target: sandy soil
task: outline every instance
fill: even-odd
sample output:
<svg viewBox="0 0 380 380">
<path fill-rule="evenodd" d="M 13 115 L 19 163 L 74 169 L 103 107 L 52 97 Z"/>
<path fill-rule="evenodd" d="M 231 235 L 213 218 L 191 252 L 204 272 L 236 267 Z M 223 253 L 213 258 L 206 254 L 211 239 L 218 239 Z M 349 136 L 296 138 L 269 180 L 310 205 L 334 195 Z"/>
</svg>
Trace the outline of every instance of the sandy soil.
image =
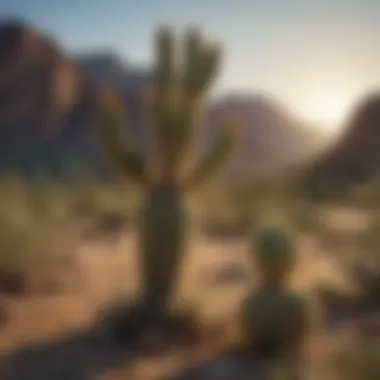
<svg viewBox="0 0 380 380">
<path fill-rule="evenodd" d="M 81 269 L 81 283 L 75 288 L 62 294 L 39 296 L 30 296 L 19 299 L 6 300 L 10 305 L 11 318 L 9 323 L 0 328 L 0 379 L 5 380 L 75 380 L 99 379 L 108 380 L 119 379 L 138 380 L 161 379 L 189 364 L 205 358 L 207 349 L 192 351 L 177 349 L 158 358 L 137 358 L 131 353 L 116 348 L 92 331 L 91 327 L 96 320 L 98 310 L 106 301 L 120 293 L 132 294 L 138 287 L 138 266 L 133 235 L 124 232 L 114 242 L 98 239 L 78 244 L 75 254 Z M 183 266 L 179 293 L 199 305 L 205 323 L 224 323 L 232 319 L 247 289 L 254 285 L 254 276 L 247 251 L 246 243 L 239 241 L 228 243 L 211 242 L 199 237 L 193 239 Z M 299 255 L 299 264 L 293 279 L 293 285 L 308 293 L 313 284 L 324 279 L 344 286 L 348 283 L 334 263 L 327 258 L 312 239 L 304 238 L 300 240 Z M 326 346 L 331 346 L 331 339 L 337 339 L 337 335 L 321 336 L 316 346 L 319 353 L 326 352 Z"/>
</svg>

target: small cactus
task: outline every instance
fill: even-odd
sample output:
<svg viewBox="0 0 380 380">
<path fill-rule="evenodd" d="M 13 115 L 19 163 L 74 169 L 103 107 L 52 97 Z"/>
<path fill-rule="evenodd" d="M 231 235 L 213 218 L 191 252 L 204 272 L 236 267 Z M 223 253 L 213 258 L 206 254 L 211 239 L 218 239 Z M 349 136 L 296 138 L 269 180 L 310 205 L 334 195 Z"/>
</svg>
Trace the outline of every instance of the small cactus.
<svg viewBox="0 0 380 380">
<path fill-rule="evenodd" d="M 265 281 L 280 281 L 290 272 L 294 265 L 295 261 L 295 257 L 293 239 L 284 232 L 275 228 L 263 229 L 258 233 L 255 240 L 253 249 L 257 266 L 262 276 Z"/>
<path fill-rule="evenodd" d="M 209 150 L 200 159 L 188 176 L 183 178 L 181 165 L 192 141 L 193 132 L 199 121 L 202 99 L 218 71 L 220 58 L 219 46 L 205 42 L 199 31 L 195 29 L 189 29 L 184 38 L 184 62 L 177 62 L 175 36 L 169 27 L 160 27 L 156 35 L 156 60 L 153 85 L 147 96 L 150 124 L 149 130 L 152 144 L 152 151 L 156 154 L 153 168 L 153 160 L 149 160 L 129 140 L 121 141 L 121 131 L 123 124 L 123 116 L 119 99 L 109 96 L 103 98 L 100 126 L 101 139 L 110 162 L 122 178 L 130 178 L 141 184 L 146 196 L 141 208 L 139 223 L 139 242 L 144 290 L 151 306 L 162 311 L 166 306 L 179 269 L 179 265 L 185 248 L 187 215 L 184 198 L 185 192 L 201 185 L 215 174 L 223 165 L 235 144 L 235 132 L 229 121 L 220 131 Z"/>
<path fill-rule="evenodd" d="M 306 320 L 305 304 L 303 299 L 296 293 L 290 290 L 283 288 L 262 288 L 247 298 L 242 313 L 242 322 L 245 327 L 246 334 L 254 339 L 264 341 L 277 341 L 284 342 L 284 344 L 296 341 L 300 339 L 304 331 Z"/>
<path fill-rule="evenodd" d="M 282 351 L 287 349 L 299 351 L 300 344 L 303 340 L 308 322 L 307 304 L 299 294 L 286 286 L 286 278 L 290 273 L 295 264 L 295 257 L 293 239 L 283 231 L 275 228 L 270 228 L 260 231 L 256 238 L 254 248 L 258 269 L 261 274 L 261 282 L 256 290 L 249 294 L 245 301 L 242 309 L 240 322 L 241 328 L 246 337 L 245 341 L 247 345 L 262 355 L 267 355 L 278 358 Z"/>
</svg>

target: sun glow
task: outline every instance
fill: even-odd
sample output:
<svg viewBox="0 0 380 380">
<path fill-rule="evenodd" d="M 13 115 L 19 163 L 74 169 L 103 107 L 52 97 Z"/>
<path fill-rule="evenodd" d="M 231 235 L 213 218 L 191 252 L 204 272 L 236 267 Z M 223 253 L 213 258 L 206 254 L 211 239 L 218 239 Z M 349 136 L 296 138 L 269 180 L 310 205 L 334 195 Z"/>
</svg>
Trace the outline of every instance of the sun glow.
<svg viewBox="0 0 380 380">
<path fill-rule="evenodd" d="M 327 91 L 315 91 L 308 96 L 299 97 L 299 100 L 295 106 L 294 109 L 302 118 L 316 124 L 318 127 L 326 130 L 326 132 L 333 133 L 339 132 L 344 126 L 345 120 L 349 112 L 352 101 L 350 101 L 350 97 L 336 92 L 325 90 Z"/>
<path fill-rule="evenodd" d="M 343 97 L 340 97 L 336 95 L 328 95 L 319 101 L 319 104 L 316 104 L 317 108 L 315 113 L 315 117 L 321 122 L 331 126 L 331 128 L 339 128 L 345 116 L 347 110 L 348 102 L 345 101 Z"/>
</svg>

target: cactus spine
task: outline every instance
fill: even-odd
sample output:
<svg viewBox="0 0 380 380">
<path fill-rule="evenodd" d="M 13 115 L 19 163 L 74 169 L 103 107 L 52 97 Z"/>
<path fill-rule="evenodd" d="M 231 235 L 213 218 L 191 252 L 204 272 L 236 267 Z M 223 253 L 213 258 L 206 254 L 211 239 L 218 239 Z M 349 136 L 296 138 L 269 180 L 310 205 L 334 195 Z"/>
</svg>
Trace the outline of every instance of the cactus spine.
<svg viewBox="0 0 380 380">
<path fill-rule="evenodd" d="M 164 310 L 171 292 L 185 247 L 187 214 L 184 202 L 184 193 L 203 184 L 219 170 L 230 154 L 235 144 L 235 132 L 230 123 L 224 125 L 208 152 L 199 158 L 192 171 L 186 178 L 180 178 L 182 162 L 191 144 L 194 130 L 199 121 L 202 99 L 218 71 L 221 51 L 217 45 L 206 43 L 198 30 L 193 28 L 188 30 L 184 39 L 184 54 L 182 62 L 178 62 L 175 35 L 169 27 L 163 26 L 156 32 L 156 59 L 153 84 L 147 98 L 150 123 L 149 128 L 152 144 L 152 150 L 155 154 L 155 162 L 151 162 L 126 139 L 122 143 L 120 130 L 123 123 L 121 108 L 117 101 L 109 97 L 104 97 L 100 127 L 101 137 L 109 160 L 123 177 L 132 178 L 144 188 L 145 198 L 141 206 L 139 229 L 139 244 L 141 257 L 145 295 L 150 305 L 154 304 L 157 309 Z"/>
</svg>

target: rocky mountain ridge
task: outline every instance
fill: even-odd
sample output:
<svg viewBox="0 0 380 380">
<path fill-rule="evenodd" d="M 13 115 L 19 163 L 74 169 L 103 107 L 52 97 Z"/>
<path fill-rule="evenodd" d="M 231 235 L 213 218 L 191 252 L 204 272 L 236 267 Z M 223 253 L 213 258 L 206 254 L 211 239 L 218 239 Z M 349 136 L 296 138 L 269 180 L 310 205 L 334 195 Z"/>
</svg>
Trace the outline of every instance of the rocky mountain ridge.
<svg viewBox="0 0 380 380">
<path fill-rule="evenodd" d="M 107 172 L 99 146 L 95 127 L 98 108 L 99 94 L 106 89 L 119 93 L 124 100 L 127 117 L 126 128 L 135 140 L 146 150 L 145 112 L 142 94 L 145 87 L 152 79 L 150 69 L 135 67 L 125 62 L 114 51 L 102 51 L 72 56 L 61 46 L 31 26 L 19 21 L 0 22 L 0 171 L 16 170 L 33 177 L 42 168 L 55 176 L 63 175 L 67 162 L 75 161 L 78 165 L 103 174 Z M 201 143 L 207 148 L 218 120 L 225 115 L 235 113 L 242 123 L 243 143 L 231 170 L 240 177 L 246 177 L 268 170 L 277 170 L 287 164 L 308 159 L 318 151 L 320 144 L 318 133 L 304 127 L 272 99 L 253 95 L 231 94 L 207 106 L 205 110 L 205 121 L 201 131 Z"/>
</svg>

